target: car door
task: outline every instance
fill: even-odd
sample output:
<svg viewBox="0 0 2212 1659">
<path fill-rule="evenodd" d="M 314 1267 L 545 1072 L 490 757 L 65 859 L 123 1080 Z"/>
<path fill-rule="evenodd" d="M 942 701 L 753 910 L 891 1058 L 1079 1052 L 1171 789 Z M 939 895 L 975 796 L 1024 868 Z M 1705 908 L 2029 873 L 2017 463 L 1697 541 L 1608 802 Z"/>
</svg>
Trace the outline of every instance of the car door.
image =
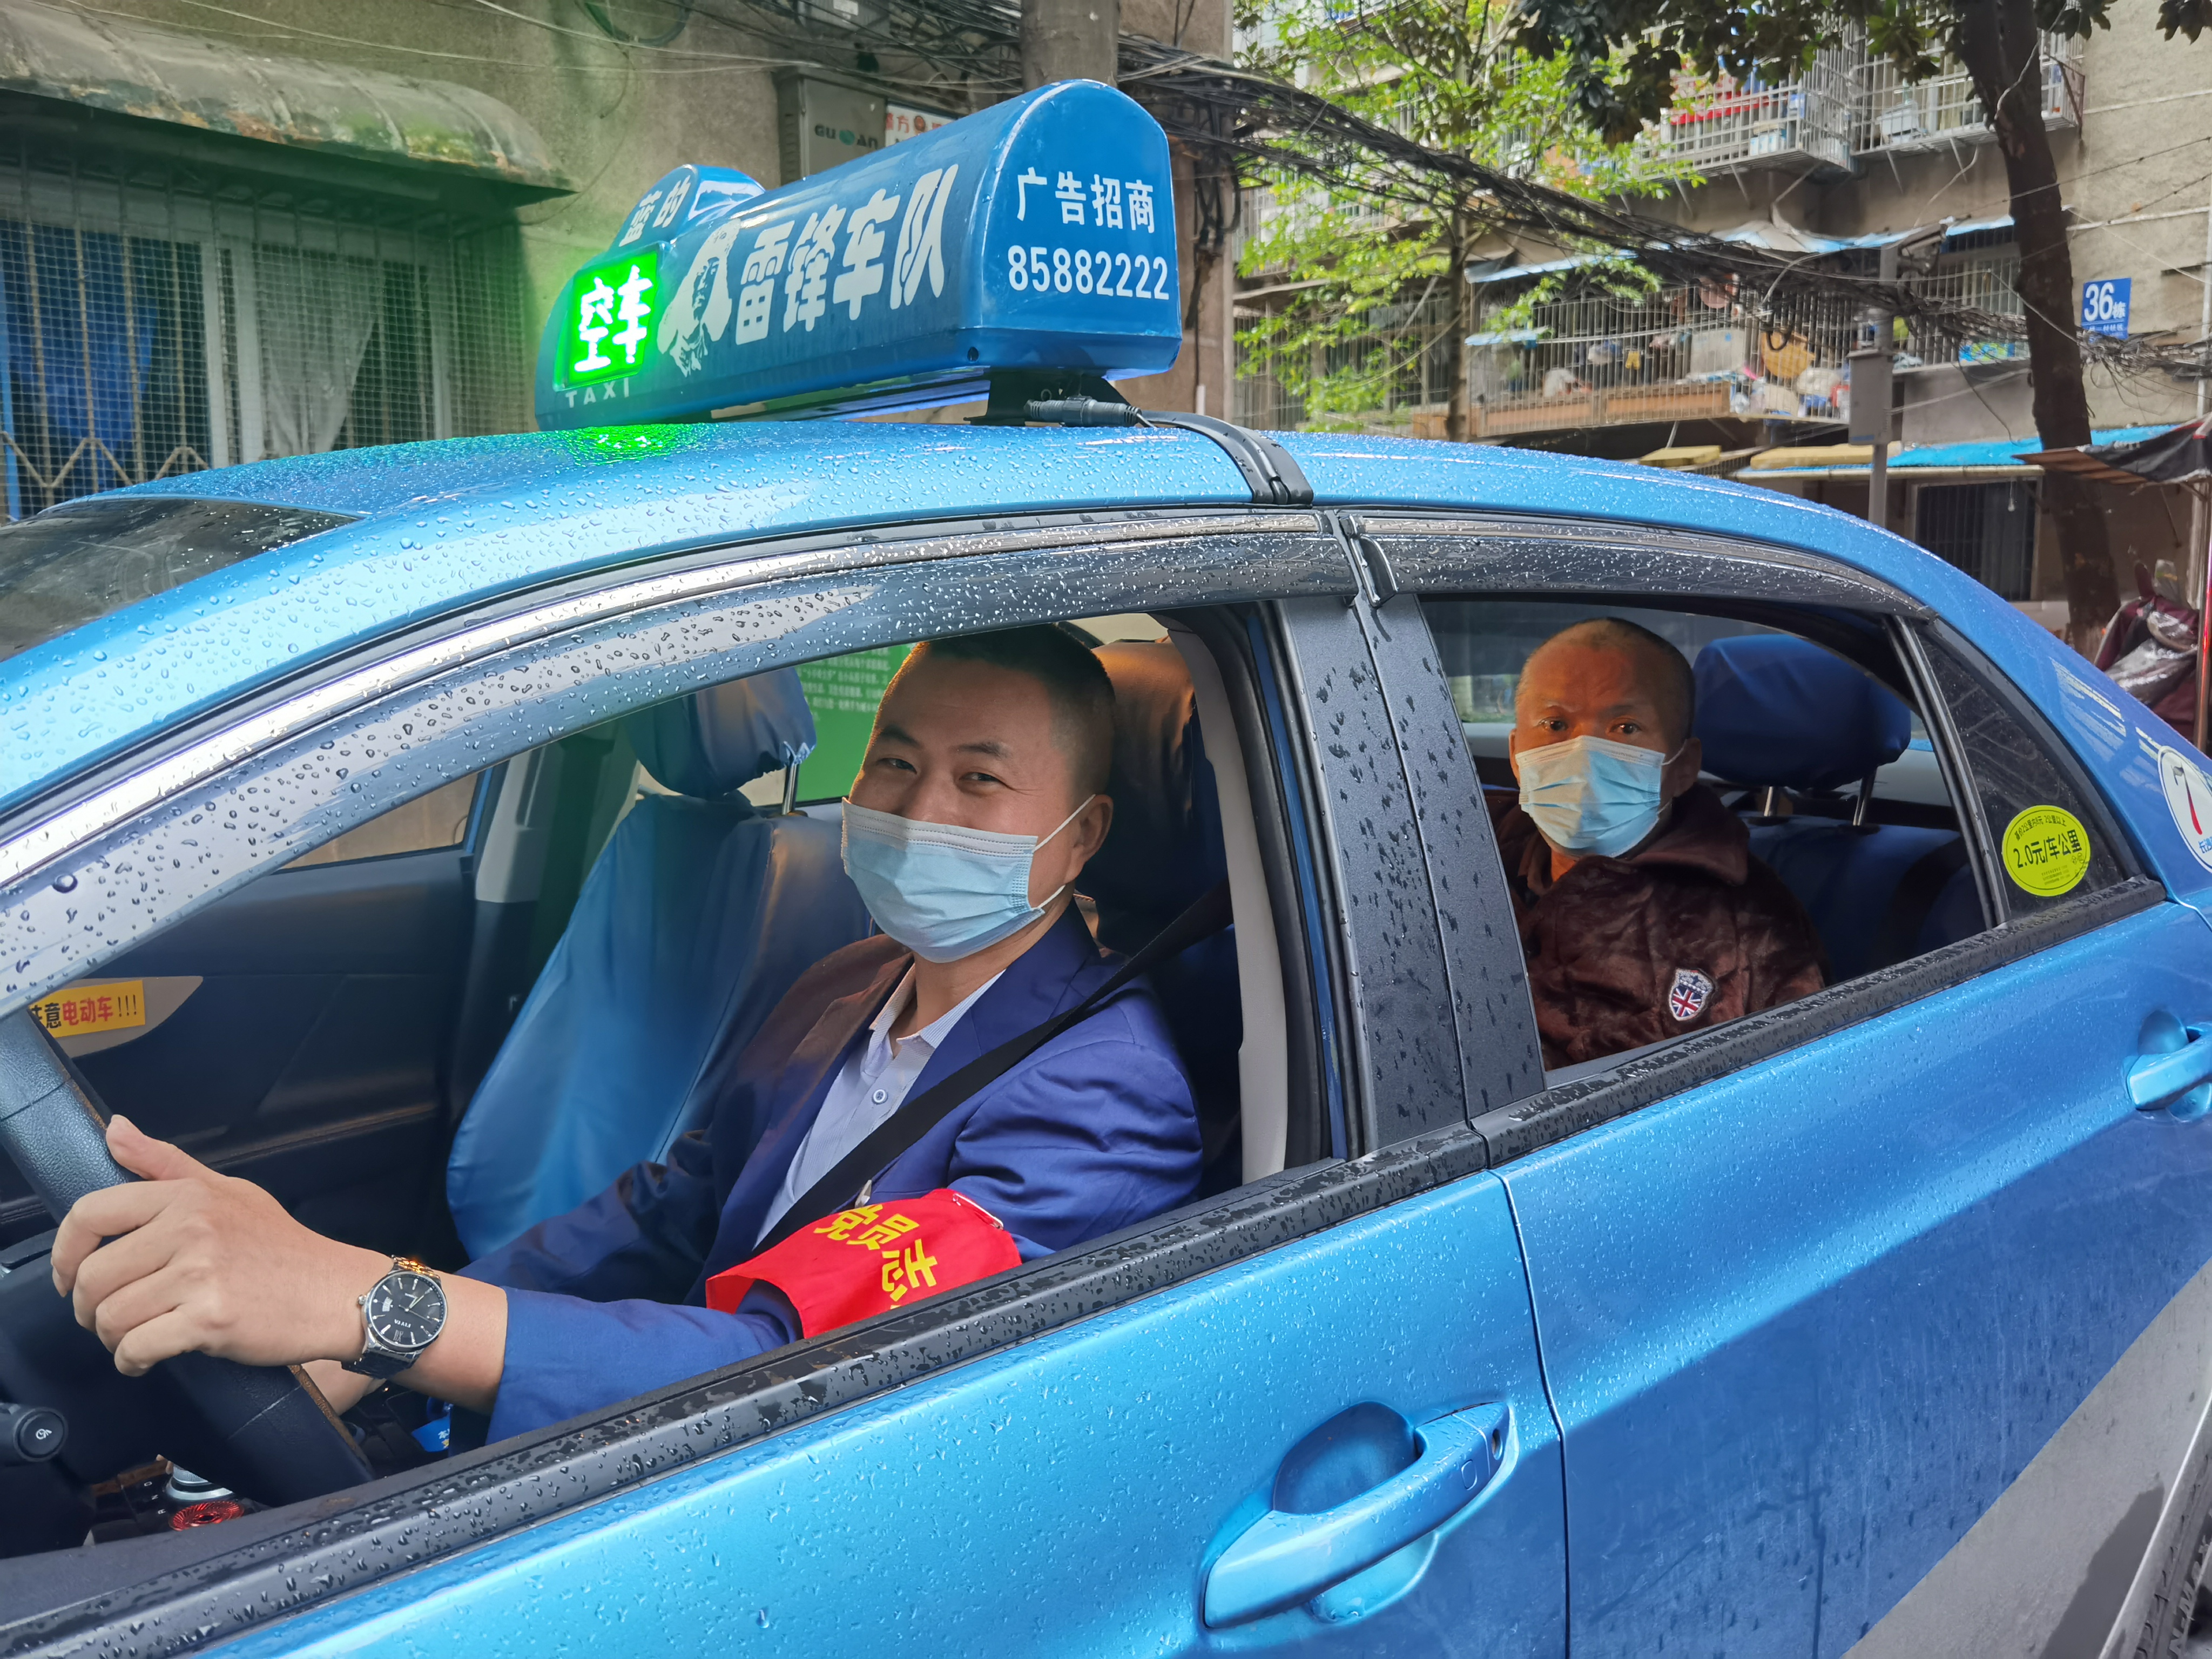
<svg viewBox="0 0 2212 1659">
<path fill-rule="evenodd" d="M 40 1000 L 34 1011 L 110 1106 L 221 1170 L 262 1183 L 320 1231 L 386 1249 L 414 1249 L 434 1188 L 418 1177 L 445 1133 L 444 1085 L 454 1018 L 471 951 L 471 827 L 481 780 L 472 774 L 393 809 Z M 0 1235 L 18 1239 L 52 1224 L 13 1166 L 0 1168 Z"/>
<path fill-rule="evenodd" d="M 1913 603 L 1846 574 L 1720 543 L 1638 550 L 1613 541 L 1558 585 L 1630 595 L 1626 602 L 1743 608 L 1796 592 L 1814 617 L 1848 599 L 1863 617 L 1885 611 L 1948 775 L 1992 926 L 1958 943 L 1569 1081 L 1480 1118 L 1525 1243 L 1548 1384 L 1565 1444 L 1572 1634 L 1578 1654 L 2097 1651 L 2121 1614 L 2139 1564 L 2181 1497 L 2176 1475 L 2202 1413 L 2212 1212 L 2212 1139 L 2174 1109 L 2181 1084 L 2142 1082 L 2145 1058 L 2175 1047 L 2212 1001 L 2212 956 L 2200 918 L 2168 897 L 2098 788 L 2096 754 L 2075 754 L 1972 645 Z M 1454 592 L 1515 537 L 1429 528 L 1378 538 L 1407 577 Z M 2033 867 L 2046 820 L 2078 828 L 2070 884 Z M 1511 927 L 1510 910 L 1467 906 L 1462 924 Z M 1522 592 L 1546 586 L 1521 562 Z"/>
<path fill-rule="evenodd" d="M 921 611 L 978 629 L 1175 605 L 1228 819 L 1249 825 L 1249 848 L 1231 866 L 1243 959 L 1264 935 L 1281 987 L 1280 1037 L 1257 1070 L 1286 1080 L 1301 1119 L 1283 1138 L 1291 1166 L 1143 1226 L 952 1294 L 503 1447 L 311 1517 L 249 1516 L 216 1574 L 109 1587 L 87 1619 L 240 1629 L 311 1600 L 323 1604 L 238 1638 L 240 1653 L 592 1644 L 709 1655 L 744 1644 L 801 1654 L 862 1644 L 912 1653 L 1240 1650 L 1563 1654 L 1565 1568 L 1559 1462 L 1512 1214 L 1468 1118 L 1449 986 L 1472 958 L 1440 932 L 1410 800 L 1406 736 L 1386 703 L 1370 648 L 1376 624 L 1340 544 L 1309 514 L 1210 528 L 1149 526 L 1089 549 L 1060 531 L 1034 552 L 1009 552 L 1006 531 L 871 571 L 864 605 L 848 573 L 792 577 L 659 611 L 629 605 L 570 643 L 534 644 L 513 686 L 600 683 L 561 708 L 577 729 L 687 684 L 901 641 L 900 621 Z M 510 720 L 506 686 L 431 682 L 351 719 L 465 749 Z M 459 714 L 450 727 L 410 718 L 407 695 Z M 307 736 L 270 769 L 322 752 Z"/>
</svg>

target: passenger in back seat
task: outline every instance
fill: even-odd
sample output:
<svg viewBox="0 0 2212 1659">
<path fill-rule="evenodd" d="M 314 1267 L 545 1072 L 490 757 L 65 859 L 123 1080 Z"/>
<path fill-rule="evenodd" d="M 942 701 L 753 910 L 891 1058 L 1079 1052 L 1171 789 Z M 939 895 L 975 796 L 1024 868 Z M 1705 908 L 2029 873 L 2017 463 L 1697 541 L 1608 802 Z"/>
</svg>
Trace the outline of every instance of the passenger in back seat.
<svg viewBox="0 0 2212 1659">
<path fill-rule="evenodd" d="M 1698 778 L 1701 754 L 1692 732 L 1696 688 L 1688 663 L 1660 636 L 1623 619 L 1577 623 L 1533 652 L 1519 680 L 1510 753 L 1520 798 L 1493 800 L 1492 817 L 1519 922 L 1547 1068 L 1594 1060 L 1797 999 L 1824 984 L 1822 947 L 1802 905 L 1776 876 L 1749 852 L 1747 829 Z"/>
<path fill-rule="evenodd" d="M 714 1087 L 710 1127 L 678 1140 L 666 1164 L 639 1164 L 603 1193 L 444 1279 L 445 1325 L 395 1380 L 489 1416 L 492 1438 L 558 1422 L 1146 1219 L 1188 1199 L 1202 1171 L 1201 1132 L 1187 1074 L 1158 1004 L 1140 980 L 1127 985 L 965 1098 L 866 1177 L 842 1173 L 874 1129 L 969 1063 L 1080 1005 L 1114 975 L 1071 900 L 1073 885 L 1111 826 L 1112 686 L 1096 658 L 1059 631 L 1040 627 L 918 647 L 888 690 L 845 814 L 845 864 L 883 933 L 833 952 L 804 974 Z M 198 1349 L 252 1364 L 305 1363 L 339 1409 L 360 1397 L 365 1380 L 337 1369 L 362 1352 L 362 1297 L 387 1270 L 383 1256 L 313 1234 L 252 1184 L 222 1176 L 115 1118 L 110 1149 L 144 1181 L 89 1197 L 65 1218 L 53 1251 L 57 1285 L 133 1374 L 176 1352 Z"/>
</svg>

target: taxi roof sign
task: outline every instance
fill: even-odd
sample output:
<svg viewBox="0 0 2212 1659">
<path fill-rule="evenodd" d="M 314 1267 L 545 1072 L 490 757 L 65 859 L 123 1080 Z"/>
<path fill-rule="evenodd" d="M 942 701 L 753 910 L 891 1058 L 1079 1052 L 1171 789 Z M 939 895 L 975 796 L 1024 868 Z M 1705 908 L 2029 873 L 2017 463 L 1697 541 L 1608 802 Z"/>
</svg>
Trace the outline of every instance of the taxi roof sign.
<svg viewBox="0 0 2212 1659">
<path fill-rule="evenodd" d="M 553 428 L 738 415 L 829 413 L 925 406 L 980 396 L 994 371 L 1062 371 L 1109 380 L 1161 372 L 1175 362 L 1182 334 L 1169 152 L 1164 131 L 1133 100 L 1097 82 L 1060 82 L 771 193 L 733 169 L 678 167 L 639 202 L 609 253 L 585 264 L 562 289 L 541 339 L 535 399 L 540 427 Z"/>
</svg>

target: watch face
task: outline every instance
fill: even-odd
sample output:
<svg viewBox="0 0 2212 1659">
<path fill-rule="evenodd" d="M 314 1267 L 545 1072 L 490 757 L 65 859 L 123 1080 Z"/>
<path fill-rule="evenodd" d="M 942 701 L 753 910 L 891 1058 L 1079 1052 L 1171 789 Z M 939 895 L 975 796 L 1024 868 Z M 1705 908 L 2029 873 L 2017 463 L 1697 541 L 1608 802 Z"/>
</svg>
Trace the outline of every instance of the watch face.
<svg viewBox="0 0 2212 1659">
<path fill-rule="evenodd" d="M 400 1269 L 391 1273 L 373 1289 L 366 1310 L 368 1328 L 380 1344 L 391 1349 L 416 1350 L 425 1346 L 440 1333 L 446 1316 L 446 1302 L 441 1288 L 434 1278 Z"/>
</svg>

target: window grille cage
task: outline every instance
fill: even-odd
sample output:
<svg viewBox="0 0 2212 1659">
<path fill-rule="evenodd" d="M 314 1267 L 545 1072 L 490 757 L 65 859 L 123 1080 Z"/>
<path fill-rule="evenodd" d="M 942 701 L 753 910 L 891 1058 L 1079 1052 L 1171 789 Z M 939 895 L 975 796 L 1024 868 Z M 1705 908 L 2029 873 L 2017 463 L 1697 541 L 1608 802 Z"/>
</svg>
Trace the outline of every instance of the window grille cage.
<svg viewBox="0 0 2212 1659">
<path fill-rule="evenodd" d="M 1964 66 L 1947 56 L 1934 77 L 1908 83 L 1887 56 L 1874 53 L 1856 38 L 1852 43 L 1861 54 L 1852 69 L 1855 91 L 1851 149 L 1855 154 L 1931 149 L 1958 141 L 1984 141 L 1994 136 Z M 2039 36 L 2043 116 L 2047 127 L 2078 126 L 2081 103 L 2082 42 L 2046 32 Z"/>
<path fill-rule="evenodd" d="M 423 201 L 361 197 L 195 173 L 102 172 L 27 144 L 0 150 L 0 481 L 9 520 L 100 489 L 269 457 L 527 428 L 532 353 L 526 337 L 517 233 L 511 222 L 466 223 Z"/>
<path fill-rule="evenodd" d="M 1241 331 L 1237 340 L 1237 372 L 1234 387 L 1233 418 L 1241 425 L 1259 429 L 1297 430 L 1305 417 L 1304 402 L 1294 394 L 1279 367 L 1277 355 L 1255 345 L 1248 334 Z"/>
<path fill-rule="evenodd" d="M 1237 417 L 1240 423 L 1267 429 L 1296 429 L 1312 416 L 1323 422 L 1403 430 L 1412 412 L 1439 412 L 1449 402 L 1451 386 L 1450 334 L 1455 324 L 1449 295 L 1430 293 L 1424 297 L 1376 307 L 1366 314 L 1367 331 L 1313 348 L 1296 364 L 1287 349 L 1267 349 L 1241 328 L 1237 342 Z M 1372 407 L 1316 416 L 1293 388 L 1330 376 L 1347 376 Z"/>
<path fill-rule="evenodd" d="M 2009 601 L 2032 599 L 2039 503 L 2033 484 L 2027 481 L 1924 486 L 1917 493 L 1916 541 Z"/>
</svg>

